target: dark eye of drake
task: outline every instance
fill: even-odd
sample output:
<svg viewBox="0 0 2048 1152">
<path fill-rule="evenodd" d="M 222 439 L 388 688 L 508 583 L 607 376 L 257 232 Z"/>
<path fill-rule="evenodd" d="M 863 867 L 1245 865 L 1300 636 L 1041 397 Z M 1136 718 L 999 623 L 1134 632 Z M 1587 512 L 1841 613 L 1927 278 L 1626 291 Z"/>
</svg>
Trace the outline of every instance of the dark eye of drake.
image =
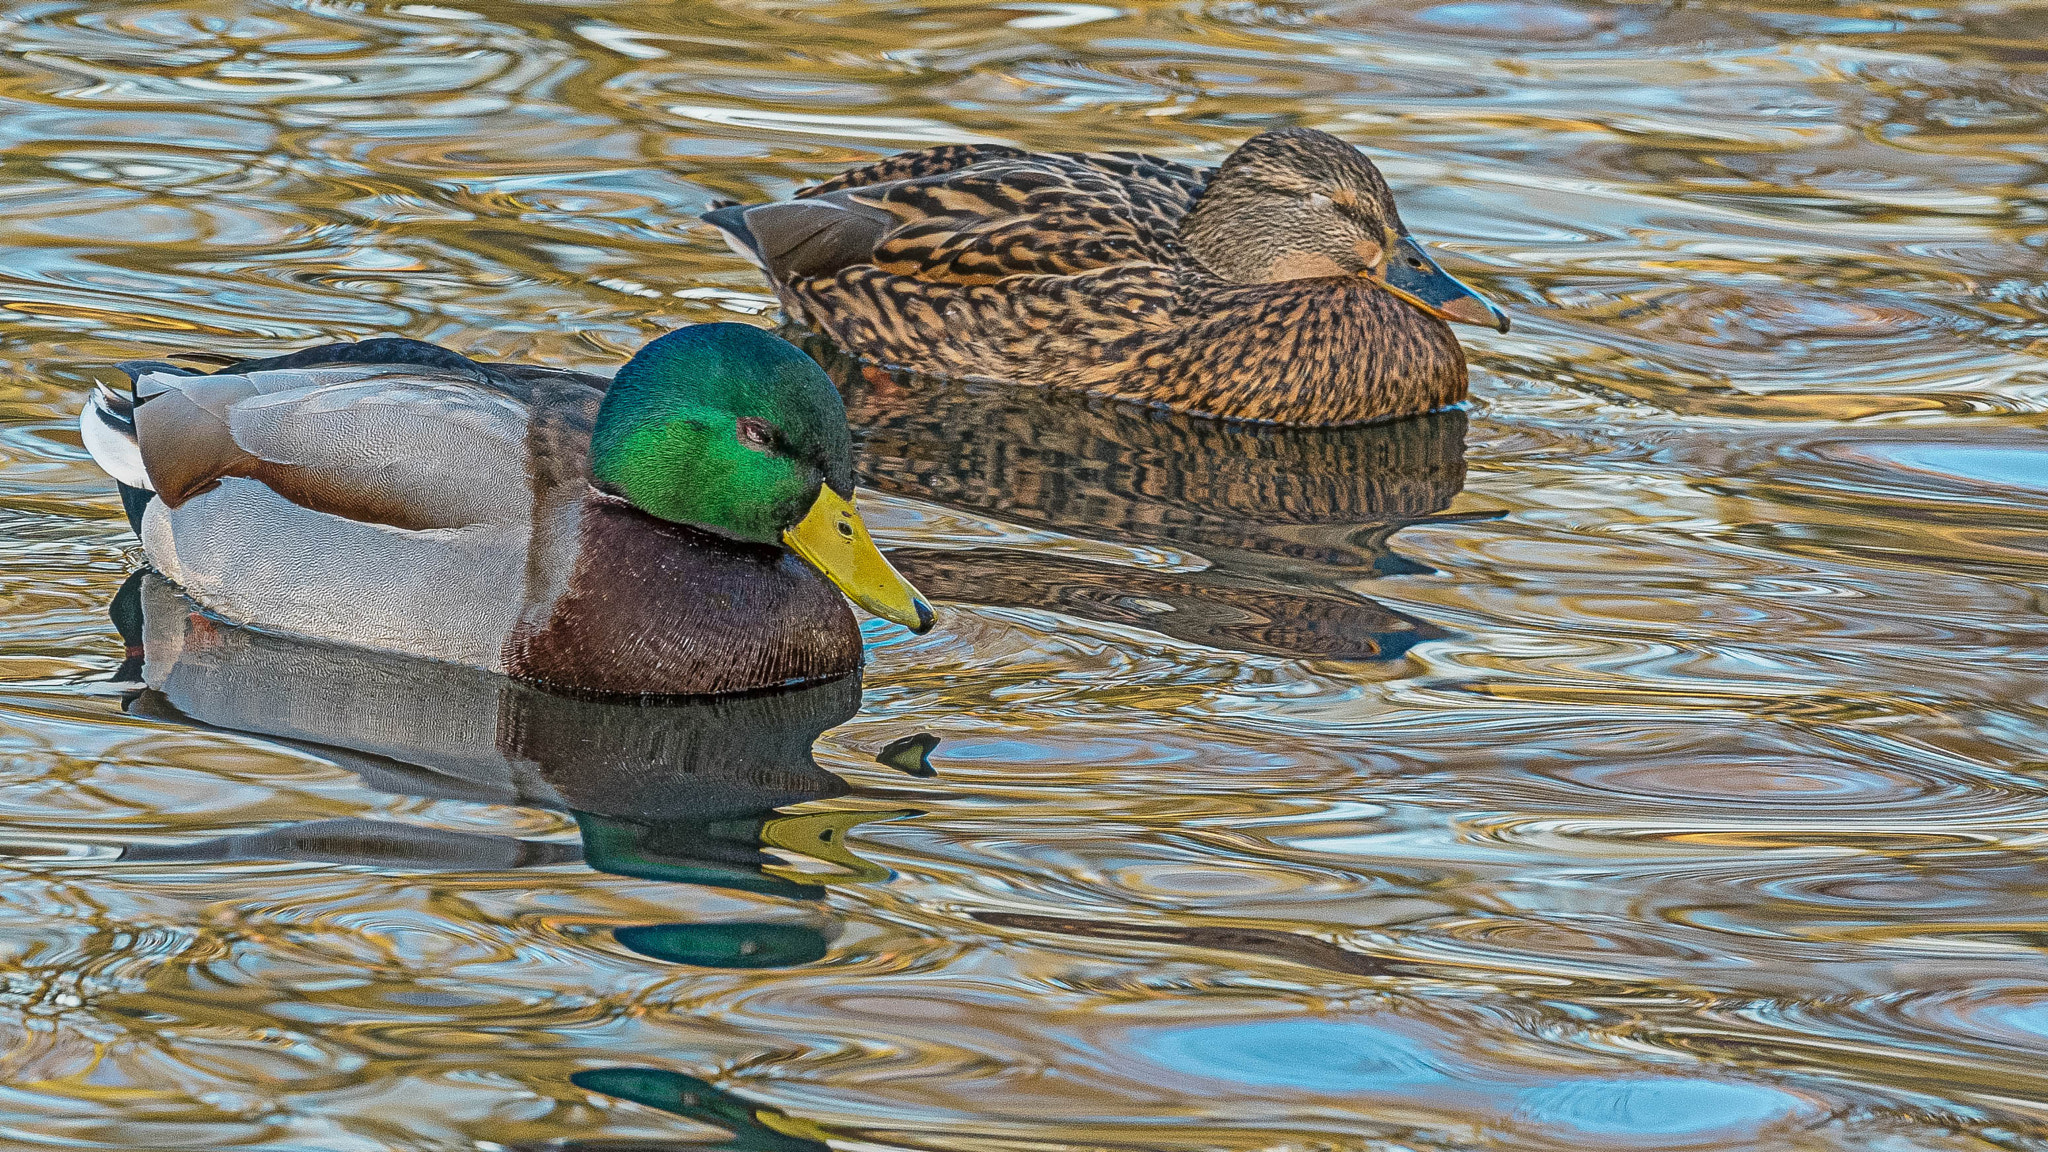
<svg viewBox="0 0 2048 1152">
<path fill-rule="evenodd" d="M 753 450 L 764 452 L 769 451 L 775 443 L 775 430 L 767 421 L 752 417 L 742 417 L 737 421 L 736 436 L 741 444 Z"/>
</svg>

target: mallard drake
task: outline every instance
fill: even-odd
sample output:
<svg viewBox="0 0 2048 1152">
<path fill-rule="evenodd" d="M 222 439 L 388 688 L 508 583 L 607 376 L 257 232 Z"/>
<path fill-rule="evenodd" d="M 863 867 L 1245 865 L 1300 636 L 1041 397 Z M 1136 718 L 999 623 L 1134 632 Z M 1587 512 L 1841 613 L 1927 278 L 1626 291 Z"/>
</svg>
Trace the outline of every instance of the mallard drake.
<svg viewBox="0 0 2048 1152">
<path fill-rule="evenodd" d="M 749 325 L 711 324 L 683 328 L 648 343 L 613 377 L 475 361 L 434 345 L 400 338 L 331 345 L 227 366 L 209 375 L 165 362 L 128 362 L 129 393 L 101 386 L 80 417 L 87 450 L 119 482 L 150 563 L 208 610 L 234 623 L 488 669 L 549 687 L 602 694 L 705 695 L 835 679 L 860 667 L 862 637 L 838 589 L 872 613 L 921 632 L 932 625 L 931 609 L 882 557 L 856 513 L 850 439 L 841 400 L 818 365 L 793 346 Z"/>
<path fill-rule="evenodd" d="M 1003 145 L 954 145 L 901 154 L 800 191 L 792 202 L 720 208 L 705 215 L 738 253 L 762 267 L 791 318 L 825 334 L 850 353 L 884 365 L 943 376 L 1041 385 L 1204 416 L 1295 425 L 1343 425 L 1417 414 L 1455 404 L 1467 395 L 1466 361 L 1446 319 L 1508 329 L 1505 315 L 1440 268 L 1403 226 L 1385 178 L 1357 149 L 1319 130 L 1283 129 L 1252 137 L 1214 170 L 1136 153 L 1032 153 Z"/>
</svg>

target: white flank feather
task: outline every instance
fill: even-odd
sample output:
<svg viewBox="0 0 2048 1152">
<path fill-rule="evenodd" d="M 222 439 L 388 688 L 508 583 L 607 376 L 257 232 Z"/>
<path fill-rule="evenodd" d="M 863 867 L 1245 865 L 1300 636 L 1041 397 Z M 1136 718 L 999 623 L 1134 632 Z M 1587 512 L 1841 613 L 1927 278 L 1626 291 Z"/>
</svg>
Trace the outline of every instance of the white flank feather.
<svg viewBox="0 0 2048 1152">
<path fill-rule="evenodd" d="M 94 461 L 107 473 L 122 483 L 135 488 L 154 490 L 146 472 L 138 443 L 132 434 L 111 416 L 108 408 L 103 405 L 113 397 L 102 387 L 97 387 L 81 412 L 79 424 L 82 442 Z"/>
<path fill-rule="evenodd" d="M 760 256 L 754 252 L 752 248 L 722 228 L 716 228 L 722 239 L 731 250 L 762 271 L 767 272 L 767 267 Z"/>
</svg>

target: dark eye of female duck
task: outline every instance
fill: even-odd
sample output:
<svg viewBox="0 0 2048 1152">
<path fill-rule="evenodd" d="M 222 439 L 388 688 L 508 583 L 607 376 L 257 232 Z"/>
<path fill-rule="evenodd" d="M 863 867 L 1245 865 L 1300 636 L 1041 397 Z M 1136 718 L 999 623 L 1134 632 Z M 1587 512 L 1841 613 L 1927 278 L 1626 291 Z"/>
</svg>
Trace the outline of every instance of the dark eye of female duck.
<svg viewBox="0 0 2048 1152">
<path fill-rule="evenodd" d="M 1218 279 L 1244 284 L 1352 276 L 1368 279 L 1432 316 L 1508 330 L 1505 315 L 1436 265 L 1402 225 L 1390 189 L 1376 167 L 1353 147 L 1326 133 L 1304 129 L 1286 129 L 1254 136 L 1224 162 L 1181 227 L 1181 241 L 1194 260 Z"/>
<path fill-rule="evenodd" d="M 1349 240 L 1349 252 L 1358 258 L 1355 268 L 1349 261 L 1339 262 L 1340 274 L 1366 274 L 1379 269 L 1385 258 L 1383 238 L 1388 230 L 1379 218 L 1376 201 L 1362 200 L 1358 193 L 1348 188 L 1338 188 L 1329 193 L 1313 192 L 1306 197 L 1311 211 L 1324 215 L 1333 221 L 1321 234 L 1334 237 L 1340 242 Z"/>
</svg>

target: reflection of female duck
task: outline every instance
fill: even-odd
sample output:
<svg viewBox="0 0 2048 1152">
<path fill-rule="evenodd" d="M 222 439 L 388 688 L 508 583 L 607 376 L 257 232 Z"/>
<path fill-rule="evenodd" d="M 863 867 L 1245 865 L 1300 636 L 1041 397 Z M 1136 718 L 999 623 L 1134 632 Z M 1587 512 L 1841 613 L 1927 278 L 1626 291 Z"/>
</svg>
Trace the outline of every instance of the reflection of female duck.
<svg viewBox="0 0 2048 1152">
<path fill-rule="evenodd" d="M 395 793 L 565 809 L 578 821 L 584 862 L 603 872 L 799 899 L 822 897 L 821 880 L 872 879 L 884 874 L 844 847 L 847 828 L 898 812 L 781 812 L 784 807 L 846 794 L 845 781 L 816 765 L 811 748 L 822 732 L 853 716 L 860 702 L 859 680 L 849 677 L 807 689 L 668 704 L 627 703 L 557 696 L 475 669 L 305 641 L 234 627 L 202 613 L 163 579 L 140 572 L 116 600 L 114 615 L 132 649 L 140 643 L 146 687 L 128 705 L 133 711 L 273 738 L 359 773 L 369 786 Z M 131 847 L 129 858 L 197 860 L 233 858 L 317 859 L 385 867 L 486 869 L 558 864 L 579 856 L 571 845 L 437 829 L 394 821 L 348 819 L 313 822 L 196 844 Z M 620 943 L 656 958 L 740 968 L 807 962 L 823 955 L 826 941 L 808 924 L 669 924 L 621 928 Z M 835 871 L 797 875 L 770 848 L 802 853 Z"/>
<path fill-rule="evenodd" d="M 942 600 L 1044 608 L 1091 620 L 1143 628 L 1191 642 L 1269 655 L 1385 660 L 1443 632 L 1425 621 L 1383 607 L 1342 586 L 1360 579 L 1428 570 L 1390 551 L 1387 538 L 1404 526 L 1456 518 L 1439 515 L 1463 487 L 1465 416 L 1454 410 L 1385 425 L 1345 429 L 1252 428 L 1105 406 L 1074 397 L 938 380 L 864 367 L 813 338 L 804 346 L 824 363 L 846 397 L 861 484 L 1018 524 L 1085 538 L 1192 553 L 1207 565 L 1198 571 L 1164 571 L 1038 551 L 899 549 L 890 557 L 911 580 Z"/>
</svg>

